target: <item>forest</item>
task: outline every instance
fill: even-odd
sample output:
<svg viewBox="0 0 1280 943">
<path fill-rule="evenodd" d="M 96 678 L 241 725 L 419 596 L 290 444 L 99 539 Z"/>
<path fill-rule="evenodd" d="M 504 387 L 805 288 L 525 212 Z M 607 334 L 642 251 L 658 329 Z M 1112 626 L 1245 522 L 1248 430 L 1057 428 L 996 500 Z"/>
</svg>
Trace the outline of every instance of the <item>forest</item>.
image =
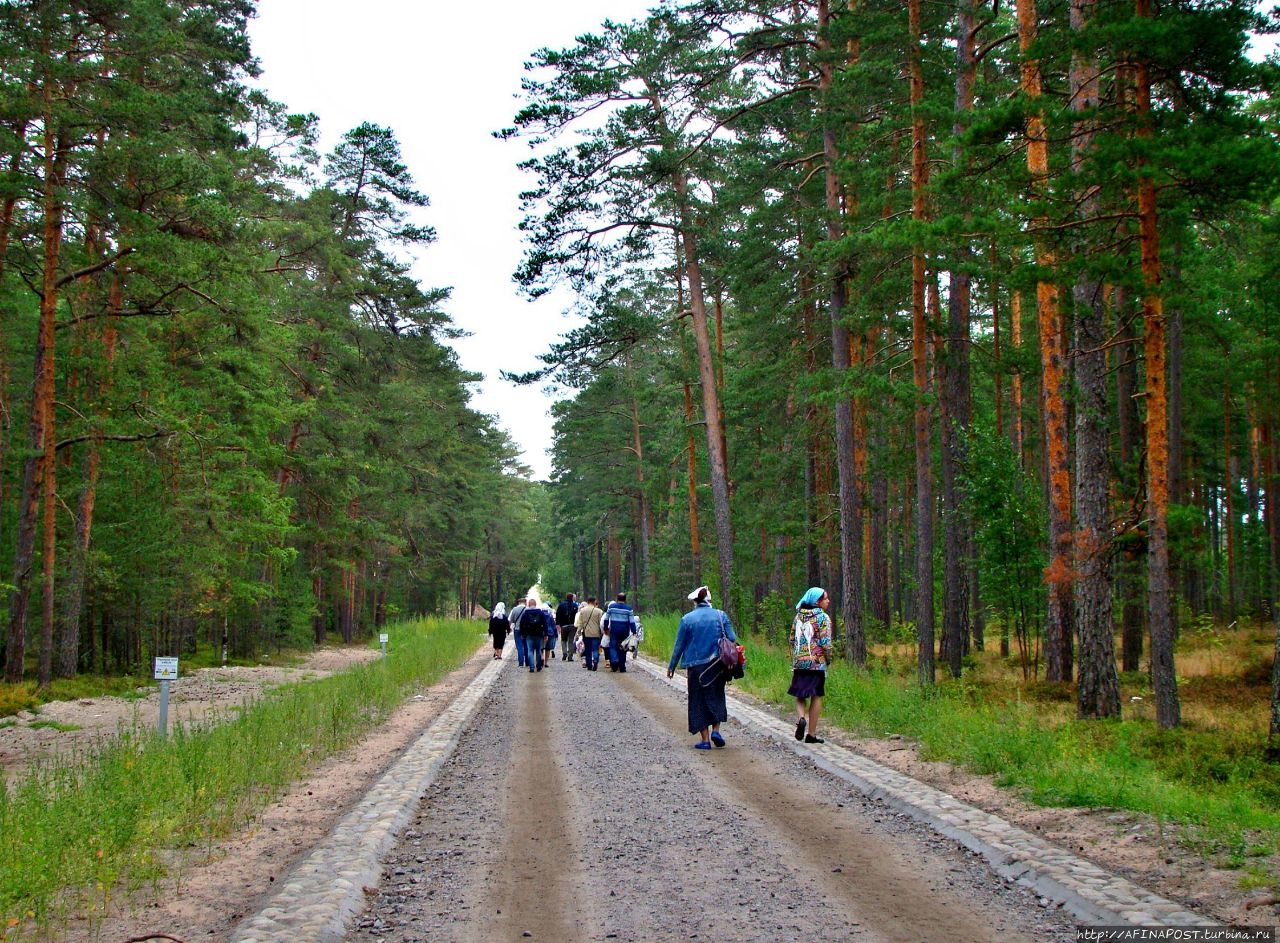
<svg viewBox="0 0 1280 943">
<path fill-rule="evenodd" d="M 428 201 L 403 162 L 394 130 L 367 123 L 351 128 L 330 153 L 318 154 L 316 118 L 292 113 L 250 83 L 258 69 L 247 39 L 248 0 L 103 0 L 0 4 L 0 544 L 3 549 L 0 643 L 7 682 L 148 670 L 152 655 L 192 655 L 200 645 L 237 658 L 334 639 L 366 638 L 396 613 L 457 612 L 469 572 L 518 572 L 537 490 L 519 466 L 505 430 L 469 405 L 468 374 L 447 344 L 455 329 L 442 310 L 448 289 L 422 286 L 408 272 L 414 251 L 428 251 L 436 235 L 417 221 Z"/>
<path fill-rule="evenodd" d="M 1119 716 L 1118 672 L 1149 671 L 1160 728 L 1180 724 L 1175 644 L 1181 628 L 1206 619 L 1225 626 L 1276 619 L 1280 450 L 1277 444 L 1276 62 L 1250 52 L 1278 24 L 1246 2 L 1067 0 L 935 4 L 727 2 L 663 5 L 642 22 L 616 23 L 530 60 L 521 106 L 504 134 L 531 147 L 521 282 L 532 295 L 566 282 L 579 291 L 586 320 L 543 356 L 543 368 L 513 380 L 572 391 L 557 407 L 553 514 L 561 535 L 560 584 L 636 591 L 641 610 L 673 611 L 689 587 L 709 582 L 738 624 L 775 631 L 806 585 L 830 586 L 848 663 L 866 665 L 869 646 L 909 639 L 920 685 L 961 674 L 969 653 L 998 646 L 1028 677 L 1075 684 L 1078 717 Z M 1273 693 L 1272 738 L 1280 736 L 1280 702 Z"/>
<path fill-rule="evenodd" d="M 829 587 L 846 661 L 863 667 L 873 646 L 910 642 L 920 685 L 961 674 L 971 652 L 997 648 L 1028 677 L 1074 684 L 1079 717 L 1119 715 L 1118 672 L 1149 671 L 1161 728 L 1180 724 L 1175 642 L 1186 625 L 1274 622 L 1280 570 L 1280 261 L 1277 257 L 1277 62 L 1252 52 L 1280 23 L 1243 0 L 1017 0 L 1013 4 L 720 0 L 662 3 L 636 22 L 609 21 L 563 48 L 534 50 L 505 138 L 527 175 L 519 285 L 532 297 L 567 284 L 580 322 L 542 354 L 540 369 L 508 379 L 556 394 L 552 481 L 534 483 L 497 419 L 476 411 L 450 341 L 449 288 L 420 285 L 409 266 L 436 239 L 392 128 L 362 123 L 321 154 L 315 116 L 294 114 L 257 87 L 246 27 L 253 0 L 34 0 L 0 5 L 0 540 L 0 640 L 7 683 L 136 671 L 152 657 L 211 647 L 236 655 L 368 636 L 398 614 L 470 615 L 539 581 L 554 594 L 629 592 L 642 612 L 675 612 L 690 588 L 704 582 L 747 632 L 773 633 L 805 585 Z M 1272 736 L 1280 738 L 1280 669 L 1273 669 Z"/>
</svg>

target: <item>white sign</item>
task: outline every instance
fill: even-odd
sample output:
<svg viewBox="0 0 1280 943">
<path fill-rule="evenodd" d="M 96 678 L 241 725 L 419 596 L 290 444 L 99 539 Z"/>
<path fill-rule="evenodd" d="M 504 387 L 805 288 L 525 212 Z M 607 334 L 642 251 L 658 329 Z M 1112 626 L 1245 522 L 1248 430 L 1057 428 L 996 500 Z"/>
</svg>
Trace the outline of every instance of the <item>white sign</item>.
<svg viewBox="0 0 1280 943">
<path fill-rule="evenodd" d="M 379 641 L 381 645 L 386 645 L 389 640 L 389 633 L 381 633 L 379 636 Z"/>
<path fill-rule="evenodd" d="M 176 657 L 155 657 L 155 672 L 154 676 L 155 680 L 176 680 L 178 677 L 178 667 L 179 659 Z"/>
</svg>

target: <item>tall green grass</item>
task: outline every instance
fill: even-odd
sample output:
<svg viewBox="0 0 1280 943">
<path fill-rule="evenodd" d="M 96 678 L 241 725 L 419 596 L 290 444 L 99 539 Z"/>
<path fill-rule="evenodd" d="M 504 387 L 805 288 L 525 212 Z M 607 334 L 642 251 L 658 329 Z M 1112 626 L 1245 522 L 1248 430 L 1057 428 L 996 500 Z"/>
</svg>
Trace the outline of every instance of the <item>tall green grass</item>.
<svg viewBox="0 0 1280 943">
<path fill-rule="evenodd" d="M 1222 855 L 1225 863 L 1240 865 L 1241 848 L 1258 855 L 1280 853 L 1280 768 L 1264 759 L 1265 741 L 1261 736 L 1188 726 L 1174 731 L 1160 731 L 1149 720 L 1099 721 L 1055 720 L 1052 712 L 1020 699 L 1017 693 L 945 679 L 926 691 L 911 678 L 880 670 L 859 671 L 835 664 L 828 675 L 823 713 L 827 723 L 866 737 L 899 735 L 919 742 L 924 758 L 947 761 L 983 775 L 1041 805 L 1123 809 L 1150 815 L 1205 852 Z M 786 693 L 791 675 L 789 653 L 752 636 L 745 641 L 748 662 L 746 678 L 733 684 L 755 697 L 785 709 L 789 718 L 794 702 Z M 678 617 L 648 618 L 644 652 L 665 662 L 673 645 Z"/>
<path fill-rule="evenodd" d="M 476 623 L 424 620 L 390 627 L 389 656 L 321 680 L 281 686 L 255 702 L 198 726 L 178 727 L 167 740 L 153 734 L 125 733 L 83 756 L 57 759 L 36 766 L 0 795 L 0 937 L 22 925 L 48 926 L 73 913 L 91 916 L 107 906 L 116 894 L 129 894 L 163 875 L 174 850 L 206 846 L 239 827 L 286 787 L 324 759 L 348 747 L 389 716 L 412 688 L 433 682 L 466 661 L 482 641 Z"/>
</svg>

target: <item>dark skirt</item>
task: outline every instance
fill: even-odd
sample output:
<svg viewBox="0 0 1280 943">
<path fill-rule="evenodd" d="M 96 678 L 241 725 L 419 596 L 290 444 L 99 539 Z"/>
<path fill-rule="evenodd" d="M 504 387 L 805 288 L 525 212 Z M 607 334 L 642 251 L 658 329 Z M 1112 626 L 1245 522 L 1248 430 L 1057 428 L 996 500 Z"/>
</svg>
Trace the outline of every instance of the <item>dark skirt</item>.
<svg viewBox="0 0 1280 943">
<path fill-rule="evenodd" d="M 688 668 L 688 729 L 691 734 L 720 723 L 726 722 L 728 718 L 725 689 L 729 674 L 713 665 L 698 665 Z"/>
<path fill-rule="evenodd" d="M 825 695 L 825 682 L 826 672 L 819 670 L 808 670 L 794 669 L 793 678 L 787 693 L 792 696 L 799 699 L 808 699 Z"/>
<path fill-rule="evenodd" d="M 493 636 L 495 650 L 500 650 L 504 647 L 507 635 L 506 630 L 496 630 L 491 633 Z"/>
</svg>

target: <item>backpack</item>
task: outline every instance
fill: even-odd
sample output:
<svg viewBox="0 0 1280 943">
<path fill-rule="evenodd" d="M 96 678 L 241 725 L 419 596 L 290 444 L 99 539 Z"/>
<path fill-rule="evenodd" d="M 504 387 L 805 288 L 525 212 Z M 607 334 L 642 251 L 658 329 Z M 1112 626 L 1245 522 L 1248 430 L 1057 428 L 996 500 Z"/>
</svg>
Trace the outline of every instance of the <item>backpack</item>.
<svg viewBox="0 0 1280 943">
<path fill-rule="evenodd" d="M 793 623 L 792 632 L 792 652 L 793 662 L 803 658 L 812 659 L 813 655 L 812 647 L 813 625 L 811 621 L 802 619 L 797 616 Z"/>
<path fill-rule="evenodd" d="M 523 634 L 529 635 L 542 634 L 545 630 L 545 624 L 541 610 L 534 608 L 528 608 L 521 615 L 519 625 L 519 631 Z"/>
</svg>

